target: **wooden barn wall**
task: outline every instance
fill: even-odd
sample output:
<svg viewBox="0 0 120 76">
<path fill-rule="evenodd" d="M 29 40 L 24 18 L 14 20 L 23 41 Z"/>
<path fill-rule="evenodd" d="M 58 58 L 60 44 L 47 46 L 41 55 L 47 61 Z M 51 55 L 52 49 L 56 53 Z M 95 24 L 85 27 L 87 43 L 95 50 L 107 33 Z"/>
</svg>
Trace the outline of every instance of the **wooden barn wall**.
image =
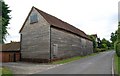
<svg viewBox="0 0 120 76">
<path fill-rule="evenodd" d="M 59 58 L 64 57 L 62 58 L 66 57 L 81 56 L 91 54 L 93 51 L 93 43 L 90 41 L 86 39 L 80 37 L 76 35 L 62 30 L 55 28 L 51 27 L 51 44 L 52 58 Z"/>
<path fill-rule="evenodd" d="M 32 15 L 32 13 L 36 13 L 38 16 L 38 22 L 36 23 L 30 24 L 30 18 L 27 19 L 29 20 L 27 20 L 23 29 L 21 33 L 22 34 L 21 37 L 22 35 L 21 39 L 22 37 L 21 44 L 21 56 L 22 60 L 31 60 L 29 59 L 33 60 L 37 59 L 35 60 L 44 59 L 49 59 L 50 55 L 49 56 L 50 52 L 50 35 L 49 37 L 50 33 L 50 27 L 46 20 L 34 9 L 33 10 L 31 13 Z"/>
<path fill-rule="evenodd" d="M 0 52 L 0 58 L 1 56 L 0 61 L 1 62 L 15 62 L 20 61 L 20 53 L 18 52 Z"/>
</svg>

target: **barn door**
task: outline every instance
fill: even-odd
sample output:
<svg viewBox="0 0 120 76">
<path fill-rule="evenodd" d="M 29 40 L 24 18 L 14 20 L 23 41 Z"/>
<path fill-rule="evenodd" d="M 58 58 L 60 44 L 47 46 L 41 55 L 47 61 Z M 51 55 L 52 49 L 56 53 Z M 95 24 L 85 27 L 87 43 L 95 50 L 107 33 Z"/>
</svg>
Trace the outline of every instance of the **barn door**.
<svg viewBox="0 0 120 76">
<path fill-rule="evenodd" d="M 14 58 L 13 56 L 14 62 L 16 62 L 16 53 L 13 54 Z"/>
<path fill-rule="evenodd" d="M 9 62 L 13 62 L 14 60 L 14 53 L 10 53 L 9 56 Z"/>
<path fill-rule="evenodd" d="M 57 57 L 58 49 L 58 44 L 54 44 L 53 47 L 53 56 L 56 57 Z"/>
</svg>

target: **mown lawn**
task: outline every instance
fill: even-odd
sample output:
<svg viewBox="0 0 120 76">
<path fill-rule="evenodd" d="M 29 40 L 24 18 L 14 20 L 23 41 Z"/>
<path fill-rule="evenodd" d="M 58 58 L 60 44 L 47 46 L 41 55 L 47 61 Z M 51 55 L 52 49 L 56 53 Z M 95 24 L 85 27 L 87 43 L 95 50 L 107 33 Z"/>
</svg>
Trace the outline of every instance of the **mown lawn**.
<svg viewBox="0 0 120 76">
<path fill-rule="evenodd" d="M 120 61 L 120 57 L 119 57 L 115 54 L 114 58 L 115 64 L 115 73 L 118 74 L 119 74 L 119 76 L 120 76 Z"/>
<path fill-rule="evenodd" d="M 3 76 L 13 76 L 12 71 L 9 69 L 5 67 L 3 68 L 4 67 L 0 68 L 0 75 Z"/>
<path fill-rule="evenodd" d="M 55 61 L 51 63 L 54 64 L 62 64 L 70 62 L 81 59 L 82 58 L 83 58 L 96 55 L 97 54 L 99 53 L 94 53 L 86 56 L 78 56 L 66 59 Z"/>
</svg>

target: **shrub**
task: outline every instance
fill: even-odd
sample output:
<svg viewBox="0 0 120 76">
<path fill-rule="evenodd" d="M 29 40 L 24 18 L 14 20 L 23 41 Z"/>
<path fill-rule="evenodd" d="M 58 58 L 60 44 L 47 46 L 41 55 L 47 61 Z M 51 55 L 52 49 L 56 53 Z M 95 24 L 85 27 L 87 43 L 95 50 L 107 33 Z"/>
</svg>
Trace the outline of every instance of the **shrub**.
<svg viewBox="0 0 120 76">
<path fill-rule="evenodd" d="M 96 48 L 96 52 L 102 52 L 107 50 L 104 48 Z"/>
<path fill-rule="evenodd" d="M 120 42 L 116 41 L 115 44 L 115 48 L 117 56 L 120 57 Z"/>
</svg>

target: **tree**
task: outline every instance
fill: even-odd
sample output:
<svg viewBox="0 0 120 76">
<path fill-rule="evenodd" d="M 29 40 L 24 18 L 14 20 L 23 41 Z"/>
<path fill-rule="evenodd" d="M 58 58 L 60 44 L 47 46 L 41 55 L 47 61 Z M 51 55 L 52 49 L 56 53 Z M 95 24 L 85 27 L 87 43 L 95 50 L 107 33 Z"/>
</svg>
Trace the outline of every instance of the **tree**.
<svg viewBox="0 0 120 76">
<path fill-rule="evenodd" d="M 117 29 L 114 34 L 112 31 L 111 36 L 110 40 L 113 42 L 111 43 L 114 48 L 114 43 L 116 42 L 117 38 Z"/>
<path fill-rule="evenodd" d="M 108 49 L 111 48 L 111 44 L 108 40 L 107 41 L 104 37 L 101 42 L 102 42 L 102 48 L 104 48 Z M 104 43 L 104 47 L 103 45 Z M 105 47 L 105 46 L 106 46 L 107 47 Z"/>
<path fill-rule="evenodd" d="M 119 56 L 120 58 L 120 22 L 119 22 L 117 35 L 117 40 L 115 44 L 115 48 L 117 56 Z"/>
<path fill-rule="evenodd" d="M 119 22 L 117 34 L 117 39 L 120 43 L 120 22 Z"/>
<path fill-rule="evenodd" d="M 108 40 L 107 43 L 108 49 L 111 49 L 112 46 L 110 42 Z"/>
<path fill-rule="evenodd" d="M 2 2 L 0 0 L 0 43 L 2 43 Z"/>
<path fill-rule="evenodd" d="M 2 4 L 2 18 L 1 16 L 2 20 L 2 25 L 0 25 L 1 30 L 0 31 L 2 35 L 1 38 L 3 39 L 0 39 L 0 43 L 4 43 L 4 41 L 6 38 L 5 37 L 7 33 L 8 35 L 7 29 L 8 23 L 9 25 L 9 20 L 11 19 L 9 13 L 12 11 L 10 10 L 9 9 L 9 8 L 7 4 L 6 5 L 4 1 L 0 1 L 0 4 Z M 1 19 L 0 18 L 0 20 L 1 20 Z"/>
<path fill-rule="evenodd" d="M 101 47 L 103 49 L 107 49 L 108 47 L 104 42 Z"/>
<path fill-rule="evenodd" d="M 89 36 L 90 38 L 93 42 L 93 48 L 96 48 L 97 46 L 96 38 L 93 36 L 91 35 Z"/>
<path fill-rule="evenodd" d="M 102 42 L 100 38 L 97 38 L 98 42 L 97 41 L 98 47 L 99 48 L 101 48 L 102 44 Z"/>
</svg>

